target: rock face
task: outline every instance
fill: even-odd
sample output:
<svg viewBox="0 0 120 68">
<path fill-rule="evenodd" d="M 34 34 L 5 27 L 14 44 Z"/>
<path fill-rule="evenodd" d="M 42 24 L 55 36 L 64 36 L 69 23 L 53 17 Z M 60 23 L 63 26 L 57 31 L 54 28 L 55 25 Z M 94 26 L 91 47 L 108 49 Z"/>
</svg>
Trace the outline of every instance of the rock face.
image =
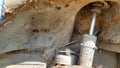
<svg viewBox="0 0 120 68">
<path fill-rule="evenodd" d="M 76 29 L 79 31 L 80 35 L 84 35 L 83 34 L 88 32 L 91 18 L 90 8 L 89 7 L 89 3 L 98 2 L 96 1 L 102 2 L 106 0 L 18 0 L 20 1 L 14 0 L 5 0 L 5 15 L 0 28 L 1 29 L 0 34 L 0 52 L 1 54 L 8 53 L 8 52 L 13 53 L 13 51 L 28 49 L 28 50 L 39 49 L 38 51 L 43 51 L 41 52 L 39 58 L 42 59 L 37 61 L 49 63 L 54 55 L 54 48 L 56 48 L 58 46 L 68 43 L 71 39 L 75 38 L 75 39 L 79 36 L 75 35 L 74 37 L 71 36 L 75 34 L 74 33 L 73 30 Z M 102 31 L 98 34 L 98 42 L 99 42 L 98 46 L 106 50 L 117 52 L 120 52 L 120 44 L 119 46 L 120 40 L 120 32 L 119 28 L 120 24 L 119 20 L 120 12 L 119 13 L 120 5 L 120 1 L 118 0 L 107 0 L 107 3 L 109 3 L 111 8 L 104 10 L 102 14 L 98 15 L 96 28 L 95 30 L 96 34 L 98 31 Z M 117 49 L 117 50 L 113 48 L 114 47 L 118 48 Z M 1 59 L 2 59 L 1 55 L 0 58 Z M 111 47 L 107 46 L 110 45 Z M 27 60 L 22 60 L 25 61 Z M 45 61 L 40 61 L 43 60 Z"/>
</svg>

